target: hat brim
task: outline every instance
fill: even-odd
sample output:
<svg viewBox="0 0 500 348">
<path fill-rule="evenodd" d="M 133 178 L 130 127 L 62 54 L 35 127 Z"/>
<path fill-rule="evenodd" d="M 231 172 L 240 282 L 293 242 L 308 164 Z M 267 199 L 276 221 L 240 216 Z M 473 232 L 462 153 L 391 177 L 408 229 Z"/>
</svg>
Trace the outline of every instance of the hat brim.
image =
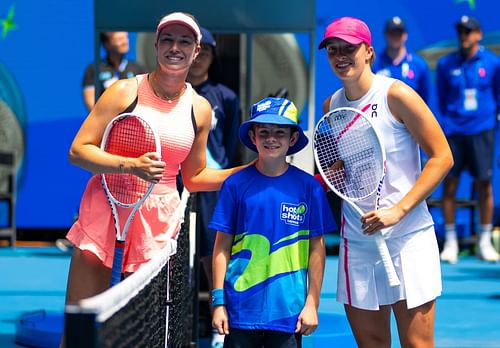
<svg viewBox="0 0 500 348">
<path fill-rule="evenodd" d="M 309 141 L 307 137 L 304 133 L 301 127 L 291 120 L 284 117 L 273 114 L 262 114 L 257 117 L 253 119 L 247 121 L 241 124 L 239 131 L 240 140 L 246 147 L 255 152 L 259 152 L 256 147 L 251 140 L 249 135 L 249 131 L 253 124 L 267 124 L 286 125 L 295 127 L 299 134 L 299 138 L 295 144 L 289 148 L 286 155 L 291 155 L 296 153 L 303 149 L 307 145 Z"/>
<path fill-rule="evenodd" d="M 345 41 L 353 45 L 357 45 L 362 43 L 365 41 L 357 37 L 346 34 L 336 34 L 328 37 L 326 37 L 322 40 L 318 46 L 318 50 L 319 49 L 325 48 L 326 44 L 327 41 L 332 38 L 337 38 Z"/>
<path fill-rule="evenodd" d="M 455 29 L 458 30 L 462 28 L 469 30 L 480 30 L 480 27 L 476 25 L 472 24 L 466 24 L 459 22 L 455 24 Z"/>
<path fill-rule="evenodd" d="M 168 15 L 163 18 L 157 27 L 156 32 L 156 41 L 160 33 L 165 27 L 170 25 L 177 24 L 184 26 L 191 30 L 193 32 L 196 42 L 199 44 L 202 38 L 201 32 L 199 27 L 193 19 L 186 15 L 182 13 L 173 13 Z"/>
<path fill-rule="evenodd" d="M 402 25 L 390 25 L 386 27 L 385 30 L 386 34 L 387 32 L 396 31 L 401 31 L 406 32 L 406 28 Z"/>
</svg>

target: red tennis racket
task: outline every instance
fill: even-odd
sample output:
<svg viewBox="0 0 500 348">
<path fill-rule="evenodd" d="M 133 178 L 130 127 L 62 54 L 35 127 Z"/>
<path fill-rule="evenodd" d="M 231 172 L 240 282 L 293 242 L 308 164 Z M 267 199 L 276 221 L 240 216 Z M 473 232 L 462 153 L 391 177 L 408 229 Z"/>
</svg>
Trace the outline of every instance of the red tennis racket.
<svg viewBox="0 0 500 348">
<path fill-rule="evenodd" d="M 122 269 L 125 241 L 128 230 L 135 213 L 153 189 L 154 183 L 146 181 L 136 175 L 125 173 L 107 173 L 101 175 L 102 184 L 111 207 L 115 223 L 116 239 L 112 271 L 111 286 L 120 282 L 122 278 Z M 160 138 L 154 128 L 148 120 L 135 114 L 125 113 L 117 116 L 106 127 L 101 144 L 101 148 L 108 153 L 124 157 L 137 158 L 149 152 L 155 152 L 161 154 Z M 118 207 L 128 209 L 129 213 L 122 228 L 118 211 Z"/>
</svg>

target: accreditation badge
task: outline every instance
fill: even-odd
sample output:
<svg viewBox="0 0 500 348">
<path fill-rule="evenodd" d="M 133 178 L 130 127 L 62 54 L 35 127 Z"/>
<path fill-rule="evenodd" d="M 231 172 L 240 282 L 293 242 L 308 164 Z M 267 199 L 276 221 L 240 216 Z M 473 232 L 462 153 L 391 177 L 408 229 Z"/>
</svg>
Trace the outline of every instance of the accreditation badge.
<svg viewBox="0 0 500 348">
<path fill-rule="evenodd" d="M 467 111 L 473 111 L 477 110 L 478 106 L 477 97 L 477 89 L 473 88 L 469 88 L 464 90 L 464 109 Z"/>
</svg>

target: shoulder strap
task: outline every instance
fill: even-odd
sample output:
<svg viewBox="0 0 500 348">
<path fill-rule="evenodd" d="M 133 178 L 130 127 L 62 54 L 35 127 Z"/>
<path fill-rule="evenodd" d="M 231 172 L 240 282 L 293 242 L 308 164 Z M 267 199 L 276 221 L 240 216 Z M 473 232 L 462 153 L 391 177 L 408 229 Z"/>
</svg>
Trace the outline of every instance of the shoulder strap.
<svg viewBox="0 0 500 348">
<path fill-rule="evenodd" d="M 191 117 L 193 128 L 195 135 L 197 134 L 197 125 L 193 107 L 191 107 Z"/>
</svg>

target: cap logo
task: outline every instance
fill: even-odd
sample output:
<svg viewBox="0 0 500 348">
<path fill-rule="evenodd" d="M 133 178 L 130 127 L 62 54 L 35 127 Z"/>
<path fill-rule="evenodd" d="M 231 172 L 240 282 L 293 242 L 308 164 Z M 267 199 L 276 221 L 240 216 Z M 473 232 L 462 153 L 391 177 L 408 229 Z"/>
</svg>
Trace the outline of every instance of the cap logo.
<svg viewBox="0 0 500 348">
<path fill-rule="evenodd" d="M 295 106 L 291 104 L 286 104 L 288 105 L 283 105 L 282 108 L 286 108 L 284 111 L 283 116 L 291 120 L 295 123 L 298 123 L 298 112 Z M 281 114 L 281 109 L 280 112 Z"/>
<path fill-rule="evenodd" d="M 256 111 L 259 112 L 261 112 L 270 108 L 272 103 L 271 102 L 270 100 L 269 100 L 265 102 L 257 105 Z"/>
<path fill-rule="evenodd" d="M 400 17 L 396 16 L 397 17 L 393 17 L 393 22 L 398 25 L 402 23 L 402 21 Z"/>
</svg>

